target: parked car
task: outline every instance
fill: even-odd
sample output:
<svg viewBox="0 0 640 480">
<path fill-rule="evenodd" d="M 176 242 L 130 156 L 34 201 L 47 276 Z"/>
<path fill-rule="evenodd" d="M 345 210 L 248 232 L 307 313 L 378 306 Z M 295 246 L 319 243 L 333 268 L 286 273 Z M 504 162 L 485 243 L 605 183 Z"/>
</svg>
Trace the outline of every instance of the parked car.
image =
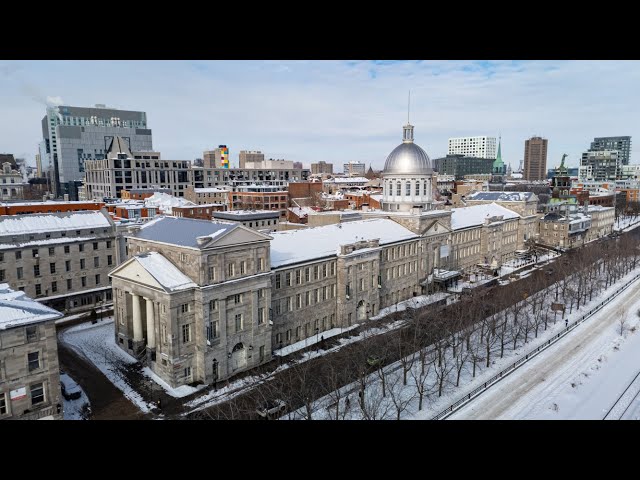
<svg viewBox="0 0 640 480">
<path fill-rule="evenodd" d="M 370 355 L 367 359 L 367 364 L 372 367 L 379 367 L 383 362 L 383 358 L 377 355 Z"/>
<path fill-rule="evenodd" d="M 261 406 L 256 409 L 256 413 L 261 417 L 267 419 L 275 418 L 280 414 L 286 409 L 286 404 L 283 400 L 277 399 L 275 400 L 271 400 L 264 402 Z"/>
<path fill-rule="evenodd" d="M 82 395 L 82 391 L 78 384 L 67 374 L 62 371 L 60 375 L 61 390 L 62 394 L 66 400 L 74 400 L 80 398 Z"/>
</svg>

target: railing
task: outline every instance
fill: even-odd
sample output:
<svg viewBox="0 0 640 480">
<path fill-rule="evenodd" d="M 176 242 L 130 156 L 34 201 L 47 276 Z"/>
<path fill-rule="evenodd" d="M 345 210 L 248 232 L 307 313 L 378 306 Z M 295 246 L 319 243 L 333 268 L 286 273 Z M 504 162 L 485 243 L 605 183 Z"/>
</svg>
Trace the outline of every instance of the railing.
<svg viewBox="0 0 640 480">
<path fill-rule="evenodd" d="M 583 315 L 577 320 L 570 324 L 562 331 L 536 348 L 532 350 L 515 362 L 492 377 L 484 383 L 433 417 L 432 420 L 436 420 L 445 419 L 485 391 L 491 386 L 503 379 L 524 364 L 555 343 L 580 324 L 602 309 L 605 305 L 609 303 L 632 284 L 640 278 L 640 273 L 613 293 L 608 299 L 603 301 L 595 307 Z"/>
<path fill-rule="evenodd" d="M 52 405 L 38 410 L 22 414 L 22 415 L 11 417 L 12 420 L 37 420 L 47 416 L 55 416 L 57 413 L 57 407 Z"/>
</svg>

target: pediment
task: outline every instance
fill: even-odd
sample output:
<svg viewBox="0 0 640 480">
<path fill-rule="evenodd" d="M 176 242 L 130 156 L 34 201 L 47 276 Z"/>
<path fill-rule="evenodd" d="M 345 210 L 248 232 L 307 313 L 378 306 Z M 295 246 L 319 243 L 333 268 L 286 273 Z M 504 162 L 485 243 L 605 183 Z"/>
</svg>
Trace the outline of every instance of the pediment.
<svg viewBox="0 0 640 480">
<path fill-rule="evenodd" d="M 110 273 L 110 275 L 148 286 L 157 289 L 166 290 L 134 257 L 118 267 Z"/>
</svg>

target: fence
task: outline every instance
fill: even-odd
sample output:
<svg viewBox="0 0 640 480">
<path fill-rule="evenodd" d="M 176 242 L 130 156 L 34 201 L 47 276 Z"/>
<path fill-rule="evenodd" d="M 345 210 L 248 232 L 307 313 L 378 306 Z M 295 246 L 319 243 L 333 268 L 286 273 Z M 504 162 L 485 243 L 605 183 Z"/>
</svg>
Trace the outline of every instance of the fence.
<svg viewBox="0 0 640 480">
<path fill-rule="evenodd" d="M 514 371 L 546 349 L 594 314 L 599 311 L 619 295 L 623 291 L 640 278 L 640 273 L 613 293 L 609 298 L 603 301 L 569 325 L 561 332 L 531 351 L 472 391 L 433 417 L 432 420 L 436 420 L 445 419 L 485 391 L 490 387 L 506 377 Z"/>
</svg>

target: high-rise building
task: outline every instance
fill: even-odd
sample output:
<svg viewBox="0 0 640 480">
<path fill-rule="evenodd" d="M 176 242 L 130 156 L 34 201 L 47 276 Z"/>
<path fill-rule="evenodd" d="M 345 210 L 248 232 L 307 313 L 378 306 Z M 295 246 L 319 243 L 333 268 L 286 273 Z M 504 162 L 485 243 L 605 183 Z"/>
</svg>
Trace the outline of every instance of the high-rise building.
<svg viewBox="0 0 640 480">
<path fill-rule="evenodd" d="M 230 168 L 229 159 L 229 148 L 225 145 L 219 145 L 219 147 L 213 150 L 209 151 L 205 151 L 203 154 L 204 160 L 203 159 L 204 168 L 223 168 L 228 169 Z"/>
<path fill-rule="evenodd" d="M 546 168 L 548 140 L 541 137 L 533 137 L 525 141 L 524 166 L 523 176 L 525 180 L 532 181 L 545 180 L 547 172 Z"/>
<path fill-rule="evenodd" d="M 441 175 L 450 175 L 454 176 L 456 180 L 461 180 L 467 175 L 476 175 L 483 174 L 490 175 L 492 172 L 493 160 L 488 158 L 482 158 L 471 156 L 465 156 L 461 154 L 450 154 L 445 157 L 439 158 L 433 160 L 433 165 L 436 171 Z"/>
<path fill-rule="evenodd" d="M 35 157 L 36 163 L 37 174 L 37 178 L 39 178 L 43 177 L 43 173 L 42 166 L 41 157 L 40 153 L 37 153 Z"/>
<path fill-rule="evenodd" d="M 344 174 L 354 176 L 364 176 L 366 172 L 366 167 L 365 163 L 357 161 L 352 161 L 344 164 Z"/>
<path fill-rule="evenodd" d="M 578 177 L 582 181 L 614 181 L 622 178 L 622 166 L 621 157 L 617 150 L 590 151 L 590 150 L 583 153 L 581 158 Z"/>
<path fill-rule="evenodd" d="M 621 165 L 628 165 L 630 161 L 631 141 L 631 136 L 619 136 L 617 137 L 595 137 L 593 142 L 591 144 L 589 151 L 606 151 L 617 150 L 619 159 Z"/>
<path fill-rule="evenodd" d="M 321 174 L 325 173 L 329 174 L 333 174 L 333 165 L 332 163 L 328 163 L 324 161 L 320 161 L 317 163 L 312 163 L 311 166 L 311 173 L 314 174 Z"/>
<path fill-rule="evenodd" d="M 251 165 L 245 165 L 248 163 L 252 164 L 255 163 L 261 163 L 265 160 L 264 154 L 260 151 L 248 151 L 242 150 L 239 154 L 239 168 L 251 168 Z"/>
<path fill-rule="evenodd" d="M 65 195 L 73 181 L 84 181 L 85 160 L 104 159 L 106 151 L 116 135 L 124 138 L 131 150 L 139 151 L 152 150 L 152 132 L 147 127 L 146 113 L 139 111 L 129 111 L 107 108 L 101 103 L 92 108 L 65 106 L 48 106 L 46 115 L 42 120 L 43 139 L 40 145 L 40 154 L 44 169 L 53 171 L 53 188 L 57 196 Z"/>
<path fill-rule="evenodd" d="M 448 154 L 460 154 L 471 157 L 496 159 L 496 137 L 480 136 L 475 136 L 473 137 L 462 137 L 450 138 L 448 141 Z"/>
</svg>

